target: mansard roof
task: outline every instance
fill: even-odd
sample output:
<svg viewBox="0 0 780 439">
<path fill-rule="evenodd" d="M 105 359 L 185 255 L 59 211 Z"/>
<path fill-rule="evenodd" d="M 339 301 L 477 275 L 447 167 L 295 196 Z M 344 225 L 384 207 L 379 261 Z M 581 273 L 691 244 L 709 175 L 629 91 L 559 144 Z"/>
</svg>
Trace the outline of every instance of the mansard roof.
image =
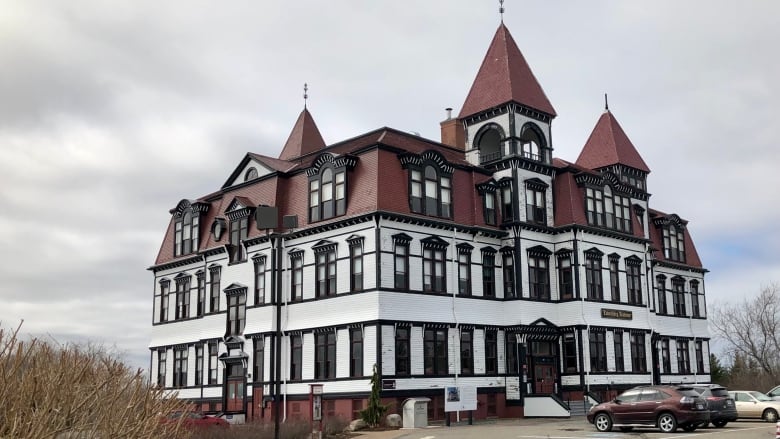
<svg viewBox="0 0 780 439">
<path fill-rule="evenodd" d="M 529 66 L 506 26 L 502 23 L 496 32 L 460 112 L 459 118 L 463 118 L 509 102 L 516 102 L 555 117 L 556 112 L 532 72 Z"/>
<path fill-rule="evenodd" d="M 577 165 L 594 170 L 617 164 L 621 164 L 647 173 L 651 171 L 611 112 L 607 110 L 601 115 L 585 145 L 576 161 Z"/>
<path fill-rule="evenodd" d="M 291 160 L 299 157 L 325 148 L 325 143 L 308 109 L 305 108 L 300 114 L 279 156 L 280 160 Z"/>
</svg>

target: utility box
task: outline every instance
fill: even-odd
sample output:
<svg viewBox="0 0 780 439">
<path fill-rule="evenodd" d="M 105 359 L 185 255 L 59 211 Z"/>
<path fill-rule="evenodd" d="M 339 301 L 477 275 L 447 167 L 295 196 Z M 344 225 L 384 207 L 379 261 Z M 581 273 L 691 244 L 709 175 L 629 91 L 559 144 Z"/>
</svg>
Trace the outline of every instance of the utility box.
<svg viewBox="0 0 780 439">
<path fill-rule="evenodd" d="M 403 428 L 422 428 L 427 427 L 427 405 L 431 398 L 421 397 L 419 398 L 410 398 L 405 401 L 403 405 Z"/>
</svg>

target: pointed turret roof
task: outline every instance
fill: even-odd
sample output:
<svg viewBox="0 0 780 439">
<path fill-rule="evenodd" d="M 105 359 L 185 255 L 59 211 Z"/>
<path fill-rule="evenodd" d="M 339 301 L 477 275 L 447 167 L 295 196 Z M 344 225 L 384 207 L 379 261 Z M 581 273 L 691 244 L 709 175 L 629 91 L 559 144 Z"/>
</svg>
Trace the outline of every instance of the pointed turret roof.
<svg viewBox="0 0 780 439">
<path fill-rule="evenodd" d="M 492 41 L 461 110 L 459 119 L 511 101 L 517 102 L 555 117 L 556 113 L 507 28 L 501 23 Z"/>
<path fill-rule="evenodd" d="M 590 169 L 597 169 L 615 164 L 621 164 L 649 173 L 650 170 L 611 112 L 607 110 L 601 116 L 576 161 L 577 165 Z"/>
<path fill-rule="evenodd" d="M 282 151 L 278 158 L 282 160 L 291 160 L 307 154 L 325 148 L 325 143 L 311 115 L 305 107 L 300 114 L 288 138 Z"/>
</svg>

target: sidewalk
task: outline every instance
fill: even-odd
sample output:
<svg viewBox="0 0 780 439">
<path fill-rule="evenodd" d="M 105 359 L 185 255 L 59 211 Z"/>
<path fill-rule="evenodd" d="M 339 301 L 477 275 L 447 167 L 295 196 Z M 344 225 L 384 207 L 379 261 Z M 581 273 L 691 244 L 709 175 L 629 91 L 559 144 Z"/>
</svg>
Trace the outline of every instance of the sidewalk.
<svg viewBox="0 0 780 439">
<path fill-rule="evenodd" d="M 381 431 L 374 431 L 362 430 L 354 433 L 360 436 L 354 436 L 358 439 L 395 439 L 403 437 L 413 433 L 417 433 L 425 431 L 430 431 L 432 436 L 443 434 L 443 430 L 464 427 L 480 429 L 480 427 L 501 426 L 530 426 L 554 423 L 582 423 L 585 417 L 572 417 L 570 418 L 527 418 L 513 419 L 509 418 L 482 420 L 475 420 L 473 425 L 469 426 L 467 421 L 461 421 L 460 423 L 452 422 L 450 427 L 445 426 L 442 422 L 437 422 L 424 428 L 387 430 Z"/>
</svg>

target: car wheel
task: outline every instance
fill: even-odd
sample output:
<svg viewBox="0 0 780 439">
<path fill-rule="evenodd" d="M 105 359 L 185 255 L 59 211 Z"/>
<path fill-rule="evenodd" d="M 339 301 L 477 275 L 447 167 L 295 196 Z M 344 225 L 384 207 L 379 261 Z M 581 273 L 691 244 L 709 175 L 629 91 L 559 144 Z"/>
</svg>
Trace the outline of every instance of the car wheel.
<svg viewBox="0 0 780 439">
<path fill-rule="evenodd" d="M 725 426 L 728 422 L 728 421 L 723 420 L 719 420 L 717 421 L 713 421 L 713 425 L 718 428 L 721 428 Z"/>
<path fill-rule="evenodd" d="M 676 431 L 677 427 L 677 422 L 675 416 L 670 413 L 663 413 L 658 417 L 657 424 L 659 429 L 665 433 L 672 433 Z"/>
<path fill-rule="evenodd" d="M 610 417 L 607 413 L 598 413 L 594 419 L 594 425 L 598 431 L 603 432 L 607 432 L 611 431 L 612 427 L 612 421 Z"/>
<path fill-rule="evenodd" d="M 698 425 L 699 424 L 688 424 L 682 427 L 682 429 L 686 432 L 691 432 L 697 429 Z"/>
<path fill-rule="evenodd" d="M 776 410 L 772 409 L 768 409 L 764 411 L 762 418 L 766 421 L 772 423 L 774 423 L 778 421 L 778 414 Z"/>
<path fill-rule="evenodd" d="M 633 427 L 629 426 L 625 426 L 627 427 L 619 427 L 619 430 L 622 432 L 629 432 L 633 430 Z"/>
</svg>

